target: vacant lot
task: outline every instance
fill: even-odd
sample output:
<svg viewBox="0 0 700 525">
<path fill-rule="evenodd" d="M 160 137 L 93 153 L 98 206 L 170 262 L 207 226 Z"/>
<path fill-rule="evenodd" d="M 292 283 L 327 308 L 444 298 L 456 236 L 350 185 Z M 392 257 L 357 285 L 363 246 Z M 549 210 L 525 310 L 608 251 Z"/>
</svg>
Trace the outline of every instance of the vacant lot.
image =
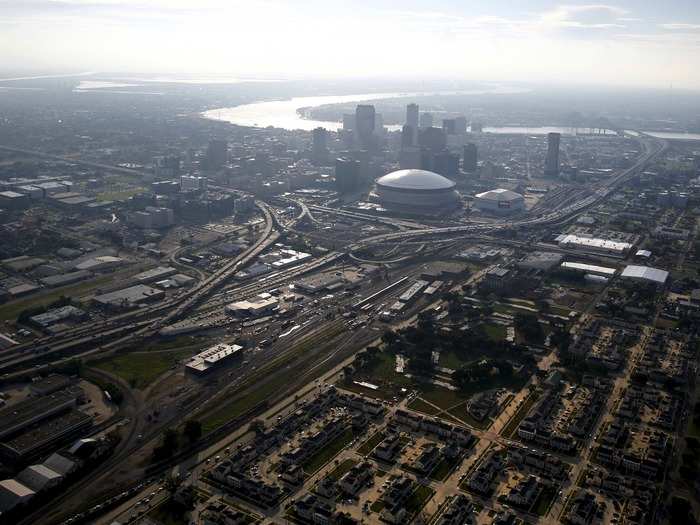
<svg viewBox="0 0 700 525">
<path fill-rule="evenodd" d="M 190 348 L 168 351 L 157 351 L 135 352 L 118 355 L 92 363 L 93 367 L 112 373 L 122 378 L 134 388 L 142 389 L 147 387 L 160 375 L 177 364 L 182 360 L 194 354 L 196 350 Z"/>
</svg>

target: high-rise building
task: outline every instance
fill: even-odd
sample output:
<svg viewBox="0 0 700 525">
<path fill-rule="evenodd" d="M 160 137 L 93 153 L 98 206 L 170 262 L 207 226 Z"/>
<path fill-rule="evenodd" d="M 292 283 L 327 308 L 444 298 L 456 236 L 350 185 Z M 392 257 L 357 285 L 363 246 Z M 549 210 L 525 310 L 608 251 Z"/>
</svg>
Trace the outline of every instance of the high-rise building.
<svg viewBox="0 0 700 525">
<path fill-rule="evenodd" d="M 456 131 L 456 126 L 455 119 L 443 119 L 442 123 L 442 127 L 444 131 L 447 135 L 454 135 Z"/>
<path fill-rule="evenodd" d="M 545 176 L 555 177 L 559 175 L 559 155 L 560 133 L 548 133 L 547 140 L 548 138 L 548 146 L 544 172 Z"/>
<path fill-rule="evenodd" d="M 403 149 L 399 153 L 399 165 L 401 169 L 421 169 L 423 168 L 421 151 L 416 147 L 412 147 Z"/>
<path fill-rule="evenodd" d="M 475 143 L 469 143 L 463 146 L 463 167 L 464 171 L 469 172 L 475 172 L 477 169 L 477 162 L 478 158 L 477 153 L 477 147 Z"/>
<path fill-rule="evenodd" d="M 434 153 L 442 151 L 446 146 L 447 141 L 445 132 L 443 129 L 434 127 L 426 127 L 428 128 L 421 129 L 418 138 L 421 149 L 426 149 Z"/>
<path fill-rule="evenodd" d="M 228 160 L 228 145 L 226 141 L 217 139 L 214 139 L 209 142 L 206 152 L 205 159 L 207 169 L 220 169 Z"/>
<path fill-rule="evenodd" d="M 433 115 L 430 113 L 425 112 L 420 114 L 420 126 L 421 128 L 425 128 L 432 127 L 433 125 Z"/>
<path fill-rule="evenodd" d="M 180 178 L 180 189 L 182 192 L 197 191 L 207 191 L 207 178 L 202 176 L 182 175 Z"/>
<path fill-rule="evenodd" d="M 319 126 L 312 131 L 312 158 L 315 163 L 320 164 L 326 163 L 328 159 L 328 149 L 327 145 L 328 133 L 326 129 Z"/>
<path fill-rule="evenodd" d="M 432 171 L 449 178 L 454 178 L 458 175 L 459 169 L 459 156 L 451 153 L 446 149 L 434 154 L 432 160 Z"/>
<path fill-rule="evenodd" d="M 467 121 L 466 117 L 462 116 L 459 116 L 454 119 L 455 123 L 455 133 L 459 135 L 463 135 L 466 134 L 467 128 Z"/>
<path fill-rule="evenodd" d="M 401 140 L 401 150 L 413 147 L 416 141 L 415 137 L 417 129 L 407 124 L 402 127 Z"/>
<path fill-rule="evenodd" d="M 335 173 L 336 189 L 341 193 L 347 193 L 356 189 L 360 184 L 360 162 L 346 157 L 341 157 L 336 159 L 335 166 Z"/>
<path fill-rule="evenodd" d="M 355 118 L 355 132 L 361 145 L 365 147 L 369 146 L 371 143 L 375 128 L 375 109 L 373 105 L 363 105 L 361 104 L 356 107 Z"/>
<path fill-rule="evenodd" d="M 470 131 L 473 133 L 482 133 L 483 131 L 483 124 L 479 122 L 471 122 L 470 127 Z"/>
<path fill-rule="evenodd" d="M 406 125 L 410 126 L 415 129 L 417 129 L 419 125 L 419 108 L 418 104 L 413 103 L 406 105 Z"/>
</svg>

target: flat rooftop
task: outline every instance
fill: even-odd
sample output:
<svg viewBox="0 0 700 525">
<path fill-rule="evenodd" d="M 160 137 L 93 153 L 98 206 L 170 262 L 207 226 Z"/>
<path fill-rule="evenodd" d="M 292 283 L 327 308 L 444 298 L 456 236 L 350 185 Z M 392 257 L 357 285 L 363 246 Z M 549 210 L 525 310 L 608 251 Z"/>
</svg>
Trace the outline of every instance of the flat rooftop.
<svg viewBox="0 0 700 525">
<path fill-rule="evenodd" d="M 33 450 L 62 437 L 67 433 L 84 426 L 86 427 L 91 424 L 92 419 L 89 415 L 74 409 L 65 414 L 45 420 L 27 431 L 20 434 L 11 440 L 3 442 L 1 446 L 14 452 L 19 455 L 23 455 L 29 453 Z"/>
<path fill-rule="evenodd" d="M 31 398 L 7 407 L 0 410 L 0 419 L 3 428 L 13 428 L 31 421 L 45 413 L 49 413 L 53 410 L 59 410 L 61 406 L 65 405 L 69 406 L 75 404 L 75 396 L 64 392 L 57 392 L 49 396 L 44 396 L 37 398 Z M 2 429 L 0 429 L 0 434 L 2 433 Z"/>
</svg>

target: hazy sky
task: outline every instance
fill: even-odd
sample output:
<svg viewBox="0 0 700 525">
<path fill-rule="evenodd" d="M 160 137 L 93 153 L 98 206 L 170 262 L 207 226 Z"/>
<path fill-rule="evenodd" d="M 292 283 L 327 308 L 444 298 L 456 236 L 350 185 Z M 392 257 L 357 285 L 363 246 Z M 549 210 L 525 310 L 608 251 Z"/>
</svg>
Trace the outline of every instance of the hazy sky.
<svg viewBox="0 0 700 525">
<path fill-rule="evenodd" d="M 700 88 L 700 0 L 623 0 L 613 3 L 571 2 L 560 3 L 543 0 L 347 0 L 73 0 L 0 0 L 0 66 L 6 69 L 114 71 L 297 77 L 404 75 L 412 77 L 446 76 L 479 80 L 508 80 L 627 84 Z"/>
</svg>

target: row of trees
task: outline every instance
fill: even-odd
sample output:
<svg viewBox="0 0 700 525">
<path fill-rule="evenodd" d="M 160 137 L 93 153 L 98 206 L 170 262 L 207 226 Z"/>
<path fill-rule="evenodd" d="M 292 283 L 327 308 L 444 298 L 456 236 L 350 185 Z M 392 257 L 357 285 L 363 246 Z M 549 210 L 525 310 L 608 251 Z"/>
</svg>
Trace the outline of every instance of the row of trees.
<svg viewBox="0 0 700 525">
<path fill-rule="evenodd" d="M 179 450 L 181 443 L 181 437 L 185 439 L 188 446 L 190 446 L 197 442 L 202 437 L 202 426 L 200 421 L 196 420 L 189 420 L 184 423 L 181 436 L 175 429 L 169 428 L 164 431 L 161 444 L 156 447 L 153 452 L 153 457 L 154 461 L 161 461 L 171 457 Z"/>
</svg>

